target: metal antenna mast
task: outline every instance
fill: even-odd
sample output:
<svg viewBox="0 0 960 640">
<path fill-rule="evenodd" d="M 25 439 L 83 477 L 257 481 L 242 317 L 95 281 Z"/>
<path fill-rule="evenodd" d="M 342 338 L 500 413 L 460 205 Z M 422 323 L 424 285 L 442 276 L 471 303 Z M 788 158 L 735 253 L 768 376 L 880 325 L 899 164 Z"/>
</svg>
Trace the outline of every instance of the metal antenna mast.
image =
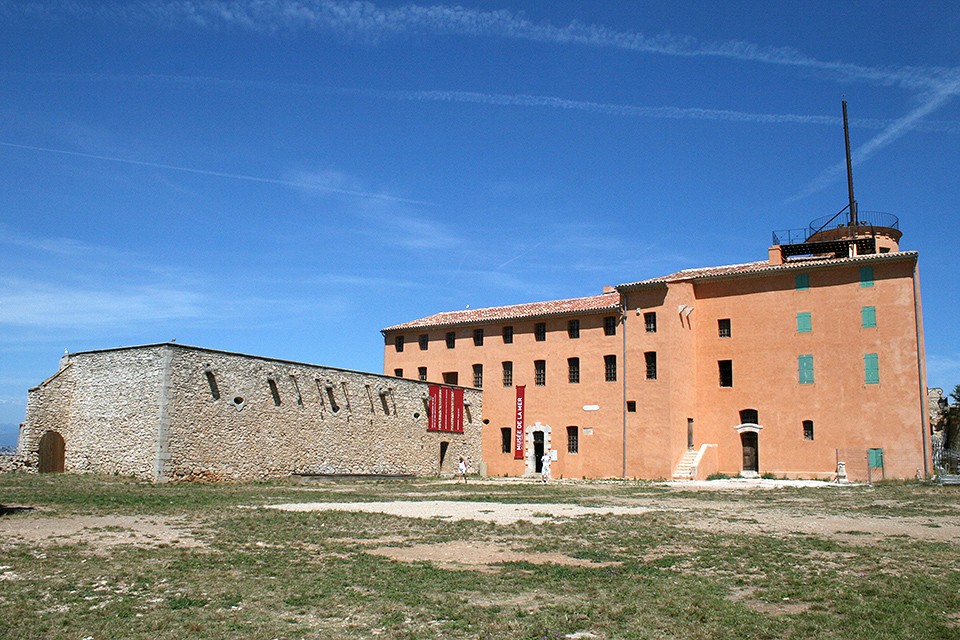
<svg viewBox="0 0 960 640">
<path fill-rule="evenodd" d="M 849 209 L 850 219 L 849 226 L 853 227 L 857 226 L 858 221 L 857 208 L 857 204 L 854 196 L 854 192 L 852 172 L 852 165 L 847 110 L 847 103 L 843 99 L 842 104 L 844 134 L 845 138 L 846 160 L 849 201 Z"/>
</svg>

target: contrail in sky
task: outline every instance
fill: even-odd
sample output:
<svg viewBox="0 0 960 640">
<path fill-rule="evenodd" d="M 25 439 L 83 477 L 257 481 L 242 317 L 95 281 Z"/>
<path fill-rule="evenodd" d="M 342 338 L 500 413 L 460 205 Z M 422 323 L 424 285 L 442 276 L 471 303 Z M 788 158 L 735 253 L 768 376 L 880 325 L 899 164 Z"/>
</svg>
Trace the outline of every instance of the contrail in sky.
<svg viewBox="0 0 960 640">
<path fill-rule="evenodd" d="M 388 195 L 379 193 L 331 187 L 308 181 L 287 180 L 223 172 L 159 163 L 59 149 L 48 148 L 0 141 L 0 146 L 32 151 L 77 157 L 160 169 L 244 181 L 278 185 L 320 191 L 340 195 L 360 198 L 429 206 L 434 206 L 434 203 Z"/>
</svg>

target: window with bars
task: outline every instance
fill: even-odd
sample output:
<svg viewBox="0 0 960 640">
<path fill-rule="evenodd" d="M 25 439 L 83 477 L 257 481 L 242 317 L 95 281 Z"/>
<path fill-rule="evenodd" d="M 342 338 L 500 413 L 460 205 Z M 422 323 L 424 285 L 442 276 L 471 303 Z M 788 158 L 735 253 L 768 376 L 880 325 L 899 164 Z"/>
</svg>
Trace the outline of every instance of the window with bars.
<svg viewBox="0 0 960 640">
<path fill-rule="evenodd" d="M 613 382 L 617 380 L 617 359 L 616 355 L 604 355 L 604 369 L 605 381 L 609 382 Z"/>
<path fill-rule="evenodd" d="M 646 375 L 646 379 L 651 380 L 657 380 L 657 352 L 644 352 Z"/>
<path fill-rule="evenodd" d="M 545 386 L 546 382 L 546 365 L 545 360 L 537 360 L 534 362 L 535 370 L 535 386 Z"/>
<path fill-rule="evenodd" d="M 511 387 L 513 384 L 513 362 L 509 361 L 503 361 L 502 364 L 502 381 L 504 387 Z"/>
<path fill-rule="evenodd" d="M 483 364 L 472 364 L 473 376 L 473 386 L 476 388 L 482 388 L 483 384 Z"/>
<path fill-rule="evenodd" d="M 421 381 L 427 381 L 427 367 L 418 367 L 418 379 Z"/>
<path fill-rule="evenodd" d="M 572 357 L 567 359 L 568 365 L 568 383 L 576 384 L 580 382 L 580 359 L 577 357 Z"/>
<path fill-rule="evenodd" d="M 657 319 L 656 312 L 645 312 L 644 315 L 645 331 L 648 333 L 656 333 L 657 329 Z"/>
<path fill-rule="evenodd" d="M 567 434 L 567 453 L 572 454 L 577 454 L 579 451 L 579 428 L 576 426 L 569 426 L 566 428 Z"/>
<path fill-rule="evenodd" d="M 731 319 L 727 318 L 718 319 L 718 334 L 720 338 L 728 338 L 732 336 Z"/>
<path fill-rule="evenodd" d="M 546 323 L 540 322 L 542 323 L 536 323 L 534 328 L 535 340 L 538 341 L 546 341 Z"/>
<path fill-rule="evenodd" d="M 580 336 L 580 319 L 572 319 L 568 321 L 568 337 L 571 339 L 578 339 Z"/>
<path fill-rule="evenodd" d="M 617 329 L 617 318 L 614 316 L 608 316 L 604 318 L 604 334 L 607 336 L 611 336 L 616 335 Z"/>
</svg>

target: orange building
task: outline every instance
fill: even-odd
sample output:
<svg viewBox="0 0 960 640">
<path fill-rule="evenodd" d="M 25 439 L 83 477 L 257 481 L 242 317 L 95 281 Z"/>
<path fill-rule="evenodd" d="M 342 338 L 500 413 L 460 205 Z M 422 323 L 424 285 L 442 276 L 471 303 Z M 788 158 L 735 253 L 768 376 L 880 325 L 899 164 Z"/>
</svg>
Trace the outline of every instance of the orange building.
<svg viewBox="0 0 960 640">
<path fill-rule="evenodd" d="M 793 242 L 776 237 L 766 261 L 687 270 L 663 277 L 620 285 L 590 297 L 441 313 L 385 329 L 384 374 L 483 389 L 483 460 L 487 475 L 533 475 L 540 472 L 544 454 L 551 456 L 553 477 L 702 478 L 712 474 L 831 478 L 845 473 L 851 480 L 912 477 L 930 472 L 922 323 L 916 252 L 900 252 L 896 218 L 887 214 L 863 214 L 857 222 L 826 229 L 813 227 Z"/>
</svg>

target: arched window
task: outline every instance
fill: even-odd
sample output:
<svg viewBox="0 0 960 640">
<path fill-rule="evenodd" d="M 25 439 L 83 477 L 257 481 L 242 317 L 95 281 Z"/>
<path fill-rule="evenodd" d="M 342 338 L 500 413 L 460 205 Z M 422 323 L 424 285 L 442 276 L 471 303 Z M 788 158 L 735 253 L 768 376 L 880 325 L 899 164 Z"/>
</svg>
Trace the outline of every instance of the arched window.
<svg viewBox="0 0 960 640">
<path fill-rule="evenodd" d="M 742 424 L 759 424 L 758 411 L 755 409 L 743 409 L 739 411 L 740 423 Z"/>
</svg>

